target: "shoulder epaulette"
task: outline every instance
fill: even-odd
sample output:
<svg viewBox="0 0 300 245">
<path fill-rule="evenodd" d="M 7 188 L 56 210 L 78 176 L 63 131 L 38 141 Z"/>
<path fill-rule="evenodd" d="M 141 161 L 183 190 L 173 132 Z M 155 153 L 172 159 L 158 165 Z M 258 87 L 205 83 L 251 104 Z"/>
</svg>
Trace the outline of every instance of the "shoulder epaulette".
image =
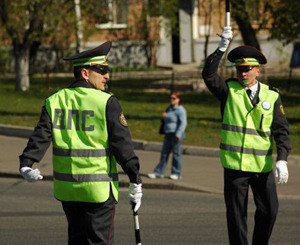
<svg viewBox="0 0 300 245">
<path fill-rule="evenodd" d="M 275 87 L 269 87 L 269 89 L 278 93 L 280 93 L 279 89 Z"/>
</svg>

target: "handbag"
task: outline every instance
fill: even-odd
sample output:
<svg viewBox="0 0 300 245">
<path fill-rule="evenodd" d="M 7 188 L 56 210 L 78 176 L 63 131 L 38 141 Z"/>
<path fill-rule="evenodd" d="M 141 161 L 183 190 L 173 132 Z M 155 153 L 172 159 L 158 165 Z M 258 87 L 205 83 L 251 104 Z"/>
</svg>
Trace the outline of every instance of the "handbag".
<svg viewBox="0 0 300 245">
<path fill-rule="evenodd" d="M 165 134 L 164 130 L 164 126 L 165 122 L 164 121 L 162 117 L 160 126 L 159 130 L 159 134 L 163 135 L 164 134 Z"/>
</svg>

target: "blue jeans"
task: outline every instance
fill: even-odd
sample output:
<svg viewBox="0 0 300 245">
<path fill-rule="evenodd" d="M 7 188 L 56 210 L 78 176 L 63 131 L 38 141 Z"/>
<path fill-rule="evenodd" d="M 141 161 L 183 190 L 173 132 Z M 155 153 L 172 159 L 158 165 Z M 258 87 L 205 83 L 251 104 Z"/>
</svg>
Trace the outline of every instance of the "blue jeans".
<svg viewBox="0 0 300 245">
<path fill-rule="evenodd" d="M 164 173 L 166 169 L 167 164 L 169 155 L 172 149 L 173 157 L 172 162 L 171 173 L 180 176 L 181 174 L 182 162 L 181 153 L 181 149 L 183 140 L 183 136 L 178 142 L 176 141 L 175 140 L 175 135 L 174 133 L 170 133 L 165 135 L 165 136 L 161 153 L 160 161 L 159 163 L 154 170 L 154 174 L 155 173 L 159 175 L 164 175 Z"/>
</svg>

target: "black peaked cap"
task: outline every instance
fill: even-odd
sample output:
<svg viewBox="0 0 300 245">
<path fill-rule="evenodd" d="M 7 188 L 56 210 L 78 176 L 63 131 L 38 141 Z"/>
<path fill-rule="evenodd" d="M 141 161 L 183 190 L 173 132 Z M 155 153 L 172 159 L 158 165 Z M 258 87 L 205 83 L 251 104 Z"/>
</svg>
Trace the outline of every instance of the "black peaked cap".
<svg viewBox="0 0 300 245">
<path fill-rule="evenodd" d="M 248 58 L 255 58 L 261 64 L 265 64 L 267 63 L 267 59 L 266 58 L 260 51 L 255 48 L 254 47 L 245 45 L 246 46 L 241 46 L 234 49 L 229 52 L 228 57 L 227 57 L 230 62 L 235 63 L 235 62 L 237 59 Z"/>
<path fill-rule="evenodd" d="M 112 42 L 111 41 L 107 41 L 99 46 L 90 50 L 87 50 L 74 55 L 70 57 L 62 58 L 66 61 L 70 61 L 75 60 L 81 58 L 93 57 L 98 56 L 107 55 L 110 50 L 111 46 L 112 46 Z"/>
</svg>

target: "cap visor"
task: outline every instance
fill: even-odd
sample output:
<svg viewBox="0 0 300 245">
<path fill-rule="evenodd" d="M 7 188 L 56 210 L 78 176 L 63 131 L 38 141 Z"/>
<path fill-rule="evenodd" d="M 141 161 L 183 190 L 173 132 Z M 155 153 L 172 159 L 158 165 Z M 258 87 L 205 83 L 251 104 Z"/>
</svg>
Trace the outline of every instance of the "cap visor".
<svg viewBox="0 0 300 245">
<path fill-rule="evenodd" d="M 243 72 L 247 72 L 251 70 L 255 67 L 259 67 L 257 66 L 236 66 L 236 69 L 239 71 Z"/>
<path fill-rule="evenodd" d="M 96 66 L 90 66 L 93 68 L 100 69 L 98 70 L 105 71 L 111 71 L 111 68 L 108 66 L 98 65 L 94 65 Z"/>
</svg>

